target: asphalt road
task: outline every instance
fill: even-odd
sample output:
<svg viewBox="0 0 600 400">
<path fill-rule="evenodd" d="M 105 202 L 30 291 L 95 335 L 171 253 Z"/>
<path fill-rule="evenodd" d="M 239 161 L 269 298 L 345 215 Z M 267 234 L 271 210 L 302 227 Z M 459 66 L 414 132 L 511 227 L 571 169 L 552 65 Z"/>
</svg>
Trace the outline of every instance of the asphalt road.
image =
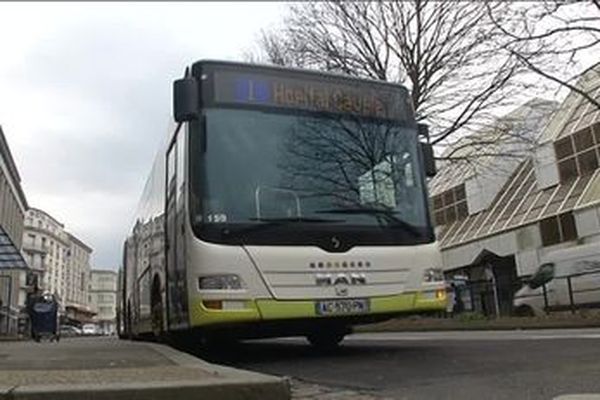
<svg viewBox="0 0 600 400">
<path fill-rule="evenodd" d="M 332 353 L 318 353 L 301 338 L 246 342 L 216 353 L 198 355 L 210 361 L 270 374 L 290 376 L 302 382 L 315 383 L 374 396 L 398 399 L 482 399 L 490 400 L 550 399 L 563 394 L 600 393 L 600 328 L 574 330 L 515 331 L 499 332 L 452 332 L 359 334 L 348 337 L 340 349 Z"/>
</svg>

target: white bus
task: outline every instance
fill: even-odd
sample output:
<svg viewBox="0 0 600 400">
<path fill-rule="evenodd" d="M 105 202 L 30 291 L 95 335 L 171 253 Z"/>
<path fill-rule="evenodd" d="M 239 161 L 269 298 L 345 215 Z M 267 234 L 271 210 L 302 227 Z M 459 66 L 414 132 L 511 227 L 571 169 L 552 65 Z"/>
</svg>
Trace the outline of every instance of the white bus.
<svg viewBox="0 0 600 400">
<path fill-rule="evenodd" d="M 302 335 L 316 346 L 336 346 L 353 325 L 381 321 L 398 315 L 445 311 L 446 295 L 441 269 L 441 259 L 429 215 L 426 176 L 436 172 L 425 126 L 417 126 L 408 91 L 399 85 L 318 72 L 215 61 L 199 61 L 186 70 L 185 77 L 174 83 L 174 117 L 176 125 L 166 148 L 158 153 L 136 214 L 135 223 L 124 245 L 124 262 L 121 333 L 127 336 L 160 335 L 212 338 L 249 338 Z"/>
</svg>

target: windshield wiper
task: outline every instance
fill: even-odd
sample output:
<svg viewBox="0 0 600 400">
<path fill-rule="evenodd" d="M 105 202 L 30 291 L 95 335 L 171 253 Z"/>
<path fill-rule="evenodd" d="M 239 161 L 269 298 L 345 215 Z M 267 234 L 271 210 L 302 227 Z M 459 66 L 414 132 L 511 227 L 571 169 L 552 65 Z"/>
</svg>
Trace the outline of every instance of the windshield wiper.
<svg viewBox="0 0 600 400">
<path fill-rule="evenodd" d="M 336 219 L 300 217 L 289 217 L 267 218 L 260 218 L 255 217 L 247 219 L 251 221 L 264 222 L 259 224 L 254 224 L 243 228 L 231 230 L 228 228 L 223 229 L 223 234 L 230 236 L 234 236 L 246 233 L 266 230 L 275 227 L 289 225 L 295 223 L 338 223 L 343 222 L 346 220 Z"/>
<path fill-rule="evenodd" d="M 266 218 L 254 218 L 248 218 L 252 221 L 281 223 L 296 222 L 319 223 L 344 222 L 344 220 L 338 220 L 322 218 L 298 217 L 288 217 Z"/>
<path fill-rule="evenodd" d="M 356 214 L 371 215 L 385 218 L 387 221 L 400 226 L 411 233 L 415 236 L 420 236 L 423 234 L 418 227 L 400 219 L 393 214 L 398 214 L 395 211 L 375 208 L 362 208 L 340 208 L 320 210 L 315 211 L 315 213 L 334 214 Z"/>
</svg>

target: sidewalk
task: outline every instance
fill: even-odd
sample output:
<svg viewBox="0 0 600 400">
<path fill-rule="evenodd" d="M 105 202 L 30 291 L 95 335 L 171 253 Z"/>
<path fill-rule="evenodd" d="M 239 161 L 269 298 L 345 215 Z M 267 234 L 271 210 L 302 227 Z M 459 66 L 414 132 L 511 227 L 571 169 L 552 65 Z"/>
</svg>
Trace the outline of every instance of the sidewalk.
<svg viewBox="0 0 600 400">
<path fill-rule="evenodd" d="M 73 338 L 63 340 L 59 343 L 11 342 L 0 342 L 0 400 L 34 399 L 57 400 L 94 399 L 135 400 L 153 399 L 183 400 L 202 399 L 286 400 L 290 398 L 289 382 L 281 378 L 211 364 L 166 346 L 152 343 L 121 341 L 116 338 Z"/>
</svg>

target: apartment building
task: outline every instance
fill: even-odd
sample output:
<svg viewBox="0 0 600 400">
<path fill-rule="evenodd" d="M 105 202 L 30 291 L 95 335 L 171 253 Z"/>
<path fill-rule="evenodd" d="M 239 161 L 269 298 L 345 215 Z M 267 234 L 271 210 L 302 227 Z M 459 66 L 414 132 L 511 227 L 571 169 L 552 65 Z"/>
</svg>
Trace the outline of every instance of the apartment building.
<svg viewBox="0 0 600 400">
<path fill-rule="evenodd" d="M 88 287 L 89 281 L 91 248 L 65 229 L 65 225 L 44 211 L 36 208 L 32 208 L 27 211 L 23 236 L 23 250 L 28 263 L 34 270 L 41 271 L 42 281 L 42 287 L 56 295 L 61 303 L 61 308 L 73 319 L 82 322 L 91 318 L 93 314 L 88 305 Z"/>
<path fill-rule="evenodd" d="M 33 283 L 31 272 L 21 254 L 21 247 L 24 218 L 25 213 L 28 207 L 26 198 L 21 186 L 21 179 L 19 175 L 5 136 L 0 125 L 0 335 L 16 334 L 18 315 L 24 305 L 29 288 L 28 284 Z"/>
<path fill-rule="evenodd" d="M 27 209 L 27 202 L 21 186 L 21 179 L 6 140 L 2 127 L 0 125 L 0 225 L 17 249 L 21 248 L 22 235 L 25 213 Z"/>
<path fill-rule="evenodd" d="M 116 271 L 103 269 L 93 269 L 90 274 L 89 295 L 89 304 L 96 314 L 94 320 L 103 334 L 112 334 L 116 333 L 117 302 L 118 278 L 118 274 Z"/>
</svg>

